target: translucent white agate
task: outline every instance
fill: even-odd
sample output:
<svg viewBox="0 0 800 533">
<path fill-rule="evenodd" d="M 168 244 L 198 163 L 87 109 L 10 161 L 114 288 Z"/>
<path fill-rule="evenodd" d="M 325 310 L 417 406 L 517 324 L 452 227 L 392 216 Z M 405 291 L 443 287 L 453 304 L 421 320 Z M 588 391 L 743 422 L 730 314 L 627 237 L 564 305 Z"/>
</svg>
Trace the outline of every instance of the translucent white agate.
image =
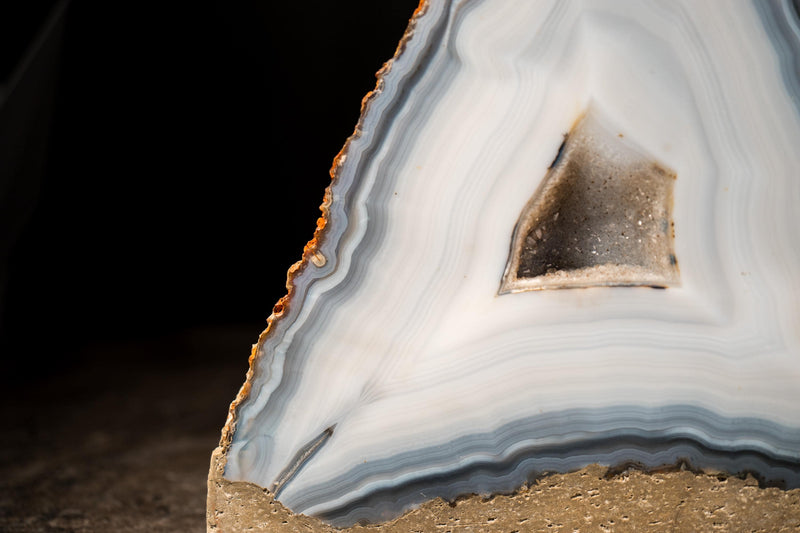
<svg viewBox="0 0 800 533">
<path fill-rule="evenodd" d="M 543 472 L 575 470 L 590 463 L 659 466 L 687 459 L 693 466 L 735 472 L 752 471 L 768 480 L 800 487 L 800 227 L 796 215 L 800 201 L 800 28 L 791 2 L 490 0 L 461 2 L 432 0 L 422 8 L 400 50 L 385 72 L 337 166 L 325 228 L 316 245 L 316 261 L 307 260 L 292 278 L 292 295 L 256 348 L 252 375 L 227 425 L 225 478 L 271 488 L 292 511 L 318 515 L 336 525 L 383 520 L 432 497 L 511 490 Z M 605 286 L 498 294 L 517 220 L 548 171 L 567 132 L 590 107 L 604 117 L 605 123 L 674 172 L 674 251 L 680 262 L 679 281 L 665 289 Z"/>
</svg>

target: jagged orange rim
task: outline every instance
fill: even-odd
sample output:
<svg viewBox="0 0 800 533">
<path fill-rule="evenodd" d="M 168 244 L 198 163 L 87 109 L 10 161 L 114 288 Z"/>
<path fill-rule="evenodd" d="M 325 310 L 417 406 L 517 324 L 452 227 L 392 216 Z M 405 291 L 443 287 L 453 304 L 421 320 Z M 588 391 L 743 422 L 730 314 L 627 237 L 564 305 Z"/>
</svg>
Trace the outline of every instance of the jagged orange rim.
<svg viewBox="0 0 800 533">
<path fill-rule="evenodd" d="M 325 190 L 322 204 L 320 206 L 321 215 L 318 219 L 314 235 L 305 246 L 301 258 L 288 269 L 286 282 L 287 294 L 279 299 L 267 320 L 267 327 L 259 336 L 257 343 L 252 346 L 246 378 L 236 397 L 230 405 L 226 422 L 222 430 L 219 445 L 221 449 L 221 457 L 216 467 L 221 475 L 227 462 L 227 454 L 236 429 L 238 408 L 249 395 L 253 379 L 259 351 L 269 336 L 273 325 L 284 316 L 291 304 L 295 288 L 294 279 L 303 272 L 317 252 L 327 233 L 329 210 L 332 200 L 332 186 L 336 182 L 340 168 L 345 161 L 350 143 L 361 136 L 361 127 L 372 100 L 382 92 L 384 78 L 391 70 L 393 62 L 404 52 L 406 44 L 413 35 L 418 20 L 427 10 L 430 0 L 420 0 L 398 45 L 392 58 L 385 62 L 376 75 L 377 79 L 375 89 L 367 93 L 362 99 L 359 119 L 352 134 L 334 159 L 330 171 L 331 183 Z"/>
</svg>

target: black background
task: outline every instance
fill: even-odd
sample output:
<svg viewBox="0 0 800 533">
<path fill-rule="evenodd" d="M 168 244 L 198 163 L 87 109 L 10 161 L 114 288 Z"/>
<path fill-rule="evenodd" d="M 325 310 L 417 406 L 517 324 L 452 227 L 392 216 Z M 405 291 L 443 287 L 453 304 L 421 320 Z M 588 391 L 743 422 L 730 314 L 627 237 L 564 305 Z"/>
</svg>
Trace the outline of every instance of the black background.
<svg viewBox="0 0 800 533">
<path fill-rule="evenodd" d="M 40 191 L 32 215 L 9 252 L 2 335 L 3 377 L 19 384 L 81 366 L 82 349 L 95 342 L 135 342 L 180 331 L 236 324 L 251 328 L 254 343 L 275 301 L 285 293 L 285 272 L 300 256 L 305 242 L 312 236 L 331 162 L 355 127 L 362 97 L 375 86 L 374 73 L 391 57 L 416 5 L 416 0 L 327 2 L 119 2 L 75 0 L 68 6 L 49 142 Z M 7 77 L 54 2 L 16 2 L 0 8 L 2 75 Z M 192 354 L 176 350 L 159 354 L 180 361 Z M 247 347 L 235 347 L 230 355 L 246 361 Z"/>
</svg>

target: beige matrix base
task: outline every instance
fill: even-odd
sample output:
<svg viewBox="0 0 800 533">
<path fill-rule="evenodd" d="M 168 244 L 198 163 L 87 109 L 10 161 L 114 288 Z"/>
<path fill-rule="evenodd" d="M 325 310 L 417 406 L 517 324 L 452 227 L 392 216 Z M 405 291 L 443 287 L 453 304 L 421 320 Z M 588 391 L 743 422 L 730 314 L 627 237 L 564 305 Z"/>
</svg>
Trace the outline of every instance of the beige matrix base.
<svg viewBox="0 0 800 533">
<path fill-rule="evenodd" d="M 476 495 L 449 503 L 439 499 L 431 501 L 391 522 L 375 525 L 359 525 L 346 529 L 333 528 L 314 518 L 294 514 L 273 498 L 269 491 L 253 484 L 222 479 L 221 448 L 213 454 L 209 479 L 207 516 L 208 532 L 223 533 L 266 531 L 293 532 L 320 532 L 375 531 L 404 533 L 417 532 L 504 532 L 551 531 L 574 532 L 650 531 L 689 532 L 713 531 L 750 532 L 800 532 L 800 489 L 786 491 L 776 488 L 760 488 L 753 478 L 742 479 L 681 471 L 658 473 L 628 471 L 609 476 L 606 467 L 591 466 L 577 472 L 547 476 L 509 496 L 499 495 L 486 499 Z"/>
</svg>

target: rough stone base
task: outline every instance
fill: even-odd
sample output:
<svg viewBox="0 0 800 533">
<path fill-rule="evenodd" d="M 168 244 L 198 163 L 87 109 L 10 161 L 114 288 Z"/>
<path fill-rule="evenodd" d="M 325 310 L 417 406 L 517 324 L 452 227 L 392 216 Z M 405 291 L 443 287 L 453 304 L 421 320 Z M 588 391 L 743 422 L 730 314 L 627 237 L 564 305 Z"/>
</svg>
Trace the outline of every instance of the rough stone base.
<svg viewBox="0 0 800 533">
<path fill-rule="evenodd" d="M 761 489 L 754 478 L 742 479 L 681 471 L 650 474 L 638 471 L 629 471 L 607 477 L 607 468 L 594 465 L 574 473 L 548 476 L 510 496 L 498 495 L 488 499 L 473 495 L 451 504 L 440 499 L 431 501 L 389 523 L 341 529 L 331 527 L 314 518 L 293 514 L 273 498 L 267 490 L 249 483 L 229 482 L 221 478 L 219 464 L 222 450 L 216 449 L 213 458 L 209 487 L 207 517 L 209 532 L 220 533 L 267 531 L 294 532 L 336 532 L 357 531 L 458 533 L 462 532 L 599 531 L 695 532 L 699 531 L 778 532 L 800 532 L 800 489 L 786 491 L 776 488 Z"/>
</svg>

